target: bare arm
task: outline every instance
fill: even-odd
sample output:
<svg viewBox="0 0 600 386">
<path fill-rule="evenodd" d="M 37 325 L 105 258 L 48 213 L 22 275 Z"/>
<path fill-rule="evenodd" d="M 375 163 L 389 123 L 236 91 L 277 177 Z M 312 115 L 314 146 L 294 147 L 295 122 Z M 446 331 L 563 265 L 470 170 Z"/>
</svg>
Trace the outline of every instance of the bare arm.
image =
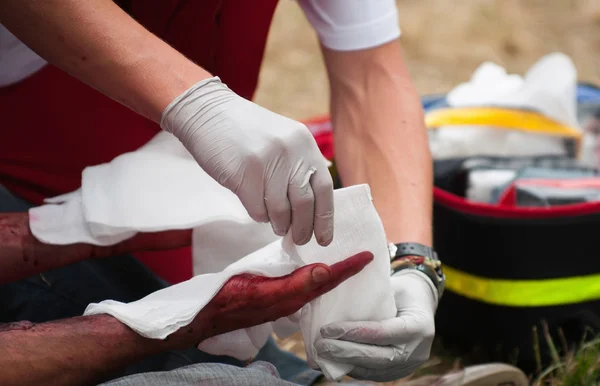
<svg viewBox="0 0 600 386">
<path fill-rule="evenodd" d="M 335 134 L 336 164 L 343 183 L 347 185 L 367 183 L 371 186 L 375 205 L 382 219 L 388 239 L 393 242 L 419 242 L 431 246 L 432 178 L 432 163 L 428 145 L 421 102 L 413 85 L 403 59 L 399 43 L 395 41 L 375 48 L 358 51 L 340 52 L 322 48 L 329 76 L 331 89 L 331 112 Z"/>
<path fill-rule="evenodd" d="M 145 29 L 110 0 L 81 1 L 77 0 L 1 0 L 0 5 L 0 22 L 40 56 L 108 96 L 158 123 L 165 107 L 176 97 L 195 83 L 212 76 Z"/>
<path fill-rule="evenodd" d="M 37 384 L 54 385 L 86 384 L 100 381 L 122 368 L 146 357 L 163 351 L 185 347 L 185 343 L 181 338 L 181 334 L 167 341 L 145 339 L 112 317 L 107 315 L 87 316 L 40 324 L 25 322 L 0 325 L 0 385 L 33 385 Z"/>
<path fill-rule="evenodd" d="M 151 250 L 172 249 L 190 245 L 191 239 L 191 230 L 182 230 L 139 234 L 132 238 L 112 246 L 102 247 L 86 244 L 79 244 L 62 246 L 45 244 L 37 240 L 30 231 L 28 213 L 2 213 L 0 217 L 0 284 L 16 280 L 39 273 L 71 264 L 90 258 L 100 258 L 138 251 Z"/>
<path fill-rule="evenodd" d="M 175 332 L 165 341 L 143 338 L 111 316 L 104 315 L 74 318 L 41 324 L 34 324 L 27 322 L 0 325 L 0 385 L 30 384 L 59 385 L 86 384 L 99 381 L 125 366 L 157 353 L 169 350 L 193 347 L 203 340 L 216 335 L 269 322 L 294 313 L 307 303 L 334 288 L 345 280 L 359 272 L 374 258 L 370 253 L 361 253 L 329 267 L 322 264 L 314 264 L 303 267 L 286 276 L 275 278 L 244 274 L 232 277 L 200 312 L 191 324 Z M 66 255 L 84 257 L 93 250 L 82 251 L 82 245 L 60 247 Z M 2 259 L 2 250 L 7 247 L 0 241 L 0 263 Z M 68 252 L 69 247 L 78 252 Z"/>
</svg>

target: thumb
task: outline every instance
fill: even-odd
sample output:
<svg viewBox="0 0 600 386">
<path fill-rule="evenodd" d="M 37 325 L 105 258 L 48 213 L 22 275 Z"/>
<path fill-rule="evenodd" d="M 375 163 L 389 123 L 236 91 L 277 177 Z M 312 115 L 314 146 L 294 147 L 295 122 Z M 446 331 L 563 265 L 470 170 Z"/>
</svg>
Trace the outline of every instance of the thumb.
<svg viewBox="0 0 600 386">
<path fill-rule="evenodd" d="M 354 342 L 358 343 L 382 345 L 390 345 L 394 343 L 392 335 L 392 331 L 397 331 L 397 322 L 394 318 L 381 322 L 369 321 L 347 322 L 334 323 L 323 326 L 320 331 L 323 338 Z"/>
</svg>

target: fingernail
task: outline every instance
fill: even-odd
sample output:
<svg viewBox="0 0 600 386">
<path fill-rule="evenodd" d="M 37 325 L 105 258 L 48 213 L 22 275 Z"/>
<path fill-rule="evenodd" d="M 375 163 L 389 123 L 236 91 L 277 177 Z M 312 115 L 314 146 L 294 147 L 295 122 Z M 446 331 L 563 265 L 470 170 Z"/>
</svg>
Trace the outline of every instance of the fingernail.
<svg viewBox="0 0 600 386">
<path fill-rule="evenodd" d="M 303 236 L 294 239 L 295 244 L 301 246 L 306 244 L 310 241 L 311 237 Z"/>
<path fill-rule="evenodd" d="M 326 269 L 322 267 L 316 267 L 311 271 L 313 282 L 317 284 L 318 284 L 322 283 L 326 281 L 330 278 L 330 272 Z"/>
<path fill-rule="evenodd" d="M 326 246 L 330 244 L 333 238 L 333 229 L 329 228 L 321 234 L 318 238 L 318 244 L 322 246 Z"/>
<path fill-rule="evenodd" d="M 331 235 L 327 235 L 329 236 L 321 237 L 318 240 L 318 244 L 322 246 L 327 246 L 331 243 L 332 239 Z"/>
<path fill-rule="evenodd" d="M 275 235 L 282 237 L 286 235 L 287 234 L 287 230 L 286 228 L 280 229 L 282 228 L 273 228 Z"/>
</svg>

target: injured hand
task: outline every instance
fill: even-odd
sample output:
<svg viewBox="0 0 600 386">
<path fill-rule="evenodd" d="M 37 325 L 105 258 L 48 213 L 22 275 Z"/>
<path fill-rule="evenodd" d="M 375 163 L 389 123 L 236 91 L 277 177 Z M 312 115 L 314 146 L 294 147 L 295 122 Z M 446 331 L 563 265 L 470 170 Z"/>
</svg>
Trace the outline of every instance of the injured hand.
<svg viewBox="0 0 600 386">
<path fill-rule="evenodd" d="M 198 314 L 191 323 L 171 335 L 177 339 L 182 339 L 186 347 L 191 347 L 210 337 L 276 320 L 293 314 L 314 299 L 330 291 L 349 278 L 357 274 L 369 263 L 373 260 L 373 255 L 368 252 L 363 252 L 330 266 L 323 264 L 311 264 L 300 268 L 285 276 L 270 278 L 252 274 L 244 274 L 233 276 Z"/>
</svg>

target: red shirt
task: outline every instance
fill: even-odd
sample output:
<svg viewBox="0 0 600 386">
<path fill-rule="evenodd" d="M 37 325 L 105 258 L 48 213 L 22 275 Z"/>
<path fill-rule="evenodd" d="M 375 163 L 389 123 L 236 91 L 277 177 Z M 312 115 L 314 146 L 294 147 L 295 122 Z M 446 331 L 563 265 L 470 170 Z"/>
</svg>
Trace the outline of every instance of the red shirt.
<svg viewBox="0 0 600 386">
<path fill-rule="evenodd" d="M 140 116 L 52 66 L 48 65 L 30 77 L 14 85 L 0 88 L 0 120 L 2 127 L 0 138 L 0 183 L 17 195 L 35 204 L 41 204 L 43 199 L 77 189 L 81 183 L 81 173 L 85 167 L 108 162 L 120 154 L 135 150 L 154 136 L 160 129 L 158 125 Z M 262 0 L 259 7 L 254 1 L 240 0 L 204 0 L 200 1 L 170 0 L 153 1 L 141 0 L 123 0 L 123 7 L 141 24 L 208 71 L 219 76 L 231 88 L 243 97 L 251 99 L 256 87 L 267 35 L 277 0 Z M 147 253 L 143 259 L 165 278 L 174 282 L 188 279 L 191 274 L 190 250 Z"/>
</svg>

